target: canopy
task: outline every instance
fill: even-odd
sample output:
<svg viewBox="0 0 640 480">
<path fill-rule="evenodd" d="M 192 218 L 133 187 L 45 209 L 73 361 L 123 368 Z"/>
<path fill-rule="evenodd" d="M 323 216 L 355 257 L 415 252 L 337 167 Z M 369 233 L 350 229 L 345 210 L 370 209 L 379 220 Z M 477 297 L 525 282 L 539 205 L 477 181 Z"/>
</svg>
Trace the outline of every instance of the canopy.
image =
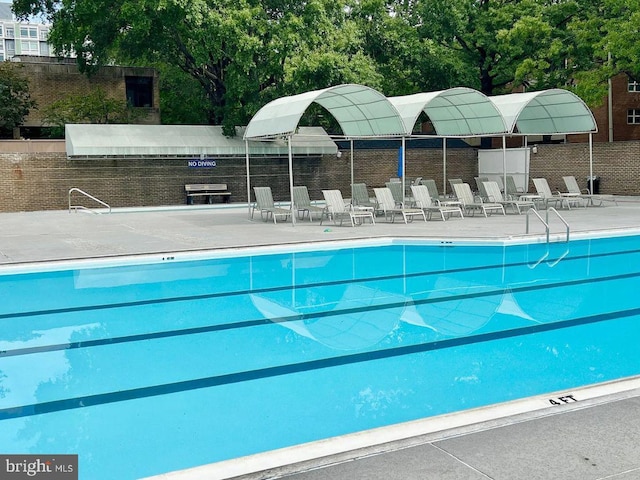
<svg viewBox="0 0 640 480">
<path fill-rule="evenodd" d="M 552 89 L 541 91 L 510 94 L 490 97 L 491 101 L 495 104 L 505 121 L 509 134 L 536 135 L 571 134 L 597 132 L 597 125 L 591 111 L 581 99 L 570 91 L 559 89 Z"/>
<path fill-rule="evenodd" d="M 399 136 L 404 133 L 403 122 L 395 108 L 383 94 L 366 86 L 351 84 L 346 84 L 277 99 L 262 107 L 251 119 L 244 134 L 245 139 L 269 138 L 292 135 L 296 131 L 299 122 L 306 109 L 314 102 L 325 108 L 338 121 L 345 137 Z"/>
<path fill-rule="evenodd" d="M 245 156 L 247 145 L 242 139 L 244 128 L 238 127 L 236 137 L 225 137 L 221 126 L 153 125 L 71 124 L 65 126 L 66 155 L 70 158 L 138 157 L 173 158 L 181 156 L 195 157 L 200 155 L 213 156 Z M 319 155 L 326 154 L 335 155 L 338 148 L 322 127 L 302 127 L 292 138 L 292 151 L 298 155 Z M 288 154 L 288 143 L 283 141 L 252 142 L 247 144 L 252 155 L 264 155 L 283 156 Z"/>
<path fill-rule="evenodd" d="M 406 134 L 411 135 L 414 126 L 420 114 L 424 111 L 432 123 L 437 135 L 444 137 L 466 137 L 475 136 L 498 135 L 506 133 L 505 123 L 498 108 L 481 92 L 465 87 L 457 87 L 446 90 L 394 97 L 390 97 L 389 101 L 395 106 L 402 118 Z"/>
</svg>

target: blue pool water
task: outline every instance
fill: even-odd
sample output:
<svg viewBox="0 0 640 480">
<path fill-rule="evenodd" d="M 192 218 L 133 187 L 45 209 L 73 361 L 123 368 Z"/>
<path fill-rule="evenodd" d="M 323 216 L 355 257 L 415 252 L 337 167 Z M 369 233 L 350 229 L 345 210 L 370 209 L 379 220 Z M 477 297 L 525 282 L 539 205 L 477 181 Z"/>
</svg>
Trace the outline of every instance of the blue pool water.
<svg viewBox="0 0 640 480">
<path fill-rule="evenodd" d="M 640 374 L 637 346 L 640 330 L 640 237 L 619 237 L 543 245 L 472 245 L 408 243 L 254 255 L 182 261 L 177 257 L 143 265 L 98 266 L 86 264 L 67 270 L 0 274 L 0 453 L 79 454 L 80 479 L 133 479 L 377 427 Z"/>
</svg>

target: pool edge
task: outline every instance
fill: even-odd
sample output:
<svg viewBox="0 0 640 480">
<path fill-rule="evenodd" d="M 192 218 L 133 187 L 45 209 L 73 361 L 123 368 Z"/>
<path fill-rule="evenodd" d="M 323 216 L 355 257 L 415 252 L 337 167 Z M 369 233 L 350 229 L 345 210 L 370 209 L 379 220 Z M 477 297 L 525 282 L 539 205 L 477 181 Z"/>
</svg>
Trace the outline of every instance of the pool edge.
<svg viewBox="0 0 640 480">
<path fill-rule="evenodd" d="M 600 405 L 628 398 L 640 396 L 640 375 L 622 379 L 544 394 L 478 408 L 416 420 L 330 438 L 181 470 L 174 471 L 148 477 L 142 480 L 225 480 L 231 479 L 258 480 L 272 479 L 365 457 L 495 428 Z M 550 400 L 560 404 L 555 406 Z"/>
</svg>

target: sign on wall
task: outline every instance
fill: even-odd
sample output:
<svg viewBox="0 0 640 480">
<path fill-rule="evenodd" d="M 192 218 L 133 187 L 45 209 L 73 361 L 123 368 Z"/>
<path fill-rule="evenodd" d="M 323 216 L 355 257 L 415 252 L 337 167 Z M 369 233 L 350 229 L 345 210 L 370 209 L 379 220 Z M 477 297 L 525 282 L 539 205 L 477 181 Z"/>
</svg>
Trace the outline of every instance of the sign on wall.
<svg viewBox="0 0 640 480">
<path fill-rule="evenodd" d="M 199 159 L 188 160 L 187 166 L 190 168 L 211 168 L 217 166 L 216 160 L 212 159 L 207 159 L 204 154 L 201 154 Z"/>
</svg>

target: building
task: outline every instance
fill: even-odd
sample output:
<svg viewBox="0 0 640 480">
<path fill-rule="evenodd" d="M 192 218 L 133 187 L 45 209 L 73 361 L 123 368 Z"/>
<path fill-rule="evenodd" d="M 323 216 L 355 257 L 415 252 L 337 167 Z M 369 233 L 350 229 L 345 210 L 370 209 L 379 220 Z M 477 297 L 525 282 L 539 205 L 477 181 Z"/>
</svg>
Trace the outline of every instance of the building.
<svg viewBox="0 0 640 480">
<path fill-rule="evenodd" d="M 135 122 L 141 124 L 160 124 L 159 91 L 157 71 L 153 68 L 141 67 L 103 66 L 96 72 L 89 76 L 80 72 L 74 58 L 63 59 L 47 57 L 20 56 L 13 57 L 12 62 L 19 62 L 24 68 L 22 73 L 29 79 L 31 98 L 37 102 L 37 109 L 32 109 L 21 127 L 21 137 L 39 138 L 39 129 L 49 126 L 43 121 L 42 114 L 44 107 L 69 95 L 82 95 L 98 88 L 103 90 L 107 96 L 122 102 L 123 105 L 128 104 L 143 114 Z"/>
<path fill-rule="evenodd" d="M 604 99 L 601 106 L 592 110 L 599 128 L 598 134 L 594 136 L 594 141 L 603 142 L 640 140 L 640 83 L 625 74 L 619 74 L 610 80 L 608 97 Z"/>
<path fill-rule="evenodd" d="M 11 9 L 11 3 L 0 3 L 0 61 L 9 60 L 17 55 L 26 55 L 50 57 L 55 57 L 53 50 L 47 41 L 50 27 L 49 25 L 16 21 L 13 16 Z"/>
</svg>

